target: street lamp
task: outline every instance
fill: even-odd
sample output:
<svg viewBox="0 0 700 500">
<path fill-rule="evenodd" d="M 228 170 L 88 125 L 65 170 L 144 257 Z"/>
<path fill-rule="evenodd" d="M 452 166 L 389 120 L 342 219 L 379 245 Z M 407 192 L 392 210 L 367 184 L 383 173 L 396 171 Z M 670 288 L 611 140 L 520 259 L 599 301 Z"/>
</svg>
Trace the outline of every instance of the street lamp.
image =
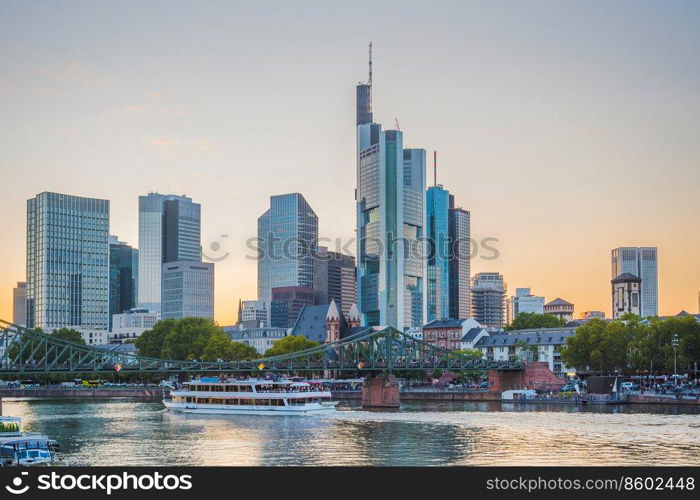
<svg viewBox="0 0 700 500">
<path fill-rule="evenodd" d="M 677 376 L 677 350 L 679 343 L 678 337 L 678 333 L 677 332 L 673 334 L 672 343 L 674 351 L 674 386 L 678 385 L 677 384 L 678 377 Z"/>
</svg>

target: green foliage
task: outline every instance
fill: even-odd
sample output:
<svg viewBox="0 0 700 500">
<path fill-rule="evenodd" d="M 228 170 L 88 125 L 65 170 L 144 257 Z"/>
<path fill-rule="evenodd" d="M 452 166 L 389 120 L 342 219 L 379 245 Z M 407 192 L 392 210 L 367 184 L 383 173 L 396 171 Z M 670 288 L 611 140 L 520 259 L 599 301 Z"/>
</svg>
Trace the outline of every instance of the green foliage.
<svg viewBox="0 0 700 500">
<path fill-rule="evenodd" d="M 540 351 L 538 345 L 530 344 L 519 338 L 514 344 L 517 353 L 519 351 L 524 354 L 524 358 L 528 361 L 532 361 L 536 362 L 539 361 L 539 357 Z"/>
<path fill-rule="evenodd" d="M 50 334 L 50 337 L 72 342 L 81 345 L 86 345 L 80 333 L 76 330 L 68 328 L 62 328 L 54 331 Z M 28 342 L 29 345 L 25 346 L 23 350 L 22 357 L 23 360 L 28 360 L 35 348 L 39 346 L 40 342 L 32 340 Z M 18 343 L 13 343 L 9 350 L 9 355 L 10 359 L 14 359 L 19 354 L 19 347 Z M 40 347 L 31 359 L 37 360 L 41 359 L 45 353 Z M 65 361 L 68 355 L 66 352 L 58 361 Z M 44 333 L 41 328 L 36 328 L 32 330 L 39 333 Z"/>
<path fill-rule="evenodd" d="M 678 337 L 677 359 L 679 369 L 688 368 L 696 361 L 700 360 L 700 324 L 691 316 L 664 319 L 652 318 L 647 322 L 642 322 L 640 318 L 630 314 L 609 323 L 599 319 L 592 320 L 577 329 L 575 335 L 567 339 L 567 343 L 561 352 L 562 358 L 566 365 L 582 370 L 588 369 L 595 372 L 606 373 L 629 369 L 638 371 L 651 370 L 672 370 L 674 357 L 673 341 L 674 335 Z"/>
<path fill-rule="evenodd" d="M 466 356 L 467 358 L 475 360 L 479 360 L 483 358 L 483 352 L 479 349 L 465 349 L 463 350 L 456 350 L 451 352 L 450 354 L 457 354 L 462 356 Z"/>
<path fill-rule="evenodd" d="M 265 352 L 265 357 L 277 356 L 296 352 L 312 348 L 320 345 L 318 342 L 312 341 L 303 336 L 298 336 L 290 335 L 277 340 L 274 342 L 272 347 Z"/>
<path fill-rule="evenodd" d="M 542 328 L 558 328 L 566 325 L 566 320 L 557 316 L 549 314 L 527 313 L 519 313 L 511 324 L 504 329 L 511 331 L 514 330 Z"/>
<path fill-rule="evenodd" d="M 179 320 L 171 319 L 162 320 L 155 324 L 153 328 L 144 332 L 134 343 L 140 355 L 150 357 L 178 360 L 191 360 L 214 361 L 219 360 L 232 361 L 258 358 L 256 349 L 241 343 L 231 341 L 229 337 L 214 321 L 203 318 L 188 317 Z"/>
</svg>

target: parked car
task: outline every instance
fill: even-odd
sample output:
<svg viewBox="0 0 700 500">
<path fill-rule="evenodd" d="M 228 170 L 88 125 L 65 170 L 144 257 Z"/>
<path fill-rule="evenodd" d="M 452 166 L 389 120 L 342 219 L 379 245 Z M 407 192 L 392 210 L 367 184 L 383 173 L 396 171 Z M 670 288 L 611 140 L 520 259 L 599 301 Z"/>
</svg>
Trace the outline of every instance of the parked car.
<svg viewBox="0 0 700 500">
<path fill-rule="evenodd" d="M 489 384 L 488 381 L 486 381 L 479 384 L 479 389 L 488 389 Z"/>
<path fill-rule="evenodd" d="M 639 386 L 633 382 L 622 382 L 620 386 L 622 390 L 631 391 L 635 391 L 639 389 Z"/>
</svg>

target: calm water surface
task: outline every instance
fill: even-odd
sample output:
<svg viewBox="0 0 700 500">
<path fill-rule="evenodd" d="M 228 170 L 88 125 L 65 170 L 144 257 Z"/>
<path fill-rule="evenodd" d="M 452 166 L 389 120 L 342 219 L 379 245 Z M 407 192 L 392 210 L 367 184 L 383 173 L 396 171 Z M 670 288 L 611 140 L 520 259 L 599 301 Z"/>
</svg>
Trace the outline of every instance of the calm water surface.
<svg viewBox="0 0 700 500">
<path fill-rule="evenodd" d="M 45 433 L 61 442 L 64 459 L 68 465 L 485 465 L 639 465 L 647 464 L 700 465 L 700 408 L 644 405 L 610 406 L 588 409 L 544 405 L 519 406 L 489 402 L 404 404 L 400 412 L 369 412 L 347 407 L 333 416 L 296 417 L 206 416 L 168 413 L 160 403 L 129 400 L 5 400 L 3 404 L 4 415 L 22 416 L 24 430 Z"/>
</svg>

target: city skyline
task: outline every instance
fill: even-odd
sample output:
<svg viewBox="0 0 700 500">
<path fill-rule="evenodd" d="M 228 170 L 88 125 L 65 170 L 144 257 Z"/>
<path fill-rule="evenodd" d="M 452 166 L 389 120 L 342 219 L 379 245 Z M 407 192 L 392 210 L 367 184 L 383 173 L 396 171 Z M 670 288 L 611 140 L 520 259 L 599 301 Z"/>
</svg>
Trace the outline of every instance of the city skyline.
<svg viewBox="0 0 700 500">
<path fill-rule="evenodd" d="M 0 105 L 8 118 L 2 126 L 0 168 L 8 180 L 0 205 L 5 244 L 0 251 L 0 318 L 12 317 L 12 287 L 24 279 L 25 201 L 45 191 L 110 200 L 110 233 L 138 247 L 137 199 L 150 191 L 185 194 L 202 205 L 202 243 L 204 255 L 213 259 L 232 254 L 216 264 L 216 319 L 222 324 L 234 323 L 239 299 L 256 298 L 256 261 L 247 259 L 246 240 L 255 236 L 255 221 L 272 195 L 299 191 L 319 215 L 319 235 L 347 240 L 353 237 L 355 172 L 354 85 L 366 72 L 365 43 L 371 38 L 375 45 L 375 120 L 390 129 L 398 115 L 406 145 L 440 151 L 438 179 L 472 215 L 473 238 L 497 237 L 498 260 L 473 259 L 471 272 L 499 271 L 512 288 L 530 286 L 548 300 L 565 296 L 578 310 L 610 310 L 610 250 L 622 246 L 653 246 L 659 248 L 659 315 L 696 311 L 700 275 L 699 238 L 693 231 L 698 211 L 697 129 L 700 104 L 692 91 L 700 82 L 692 54 L 700 35 L 689 28 L 698 20 L 698 9 L 666 9 L 660 26 L 655 6 L 626 13 L 622 7 L 597 4 L 581 9 L 583 20 L 561 19 L 538 6 L 537 14 L 518 12 L 522 24 L 513 33 L 510 14 L 486 8 L 449 6 L 432 16 L 445 30 L 421 41 L 391 40 L 396 28 L 381 34 L 373 20 L 357 34 L 332 15 L 340 40 L 321 48 L 302 35 L 303 21 L 289 42 L 292 51 L 314 55 L 314 63 L 273 55 L 277 49 L 263 39 L 253 50 L 262 67 L 246 83 L 224 70 L 217 81 L 212 56 L 198 63 L 195 50 L 177 54 L 203 74 L 186 77 L 161 48 L 169 27 L 177 26 L 178 17 L 171 13 L 156 23 L 151 40 L 153 47 L 130 62 L 122 60 L 137 53 L 131 37 L 120 44 L 80 23 L 86 21 L 71 5 L 44 14 L 30 11 L 45 36 L 0 22 L 0 54 L 7 69 L 0 78 Z M 230 9 L 208 7 L 187 37 L 200 51 L 213 50 L 218 58 L 224 40 L 231 59 L 245 62 L 249 55 L 235 49 L 237 35 L 206 34 L 206 22 L 216 24 L 216 14 L 230 21 Z M 469 13 L 504 28 L 488 34 L 482 29 L 455 26 L 448 15 Z M 651 31 L 659 35 L 654 49 L 627 60 L 627 51 Z M 71 28 L 96 40 L 108 57 L 97 50 L 77 49 Z M 28 15 L 25 5 L 3 5 L 7 18 Z M 401 20 L 419 25 L 420 7 L 408 6 Z M 604 54 L 600 41 L 584 49 L 590 28 L 609 43 Z M 555 48 L 548 45 L 564 23 L 570 32 Z M 632 15 L 638 24 L 621 22 L 625 13 Z M 271 72 L 294 78 L 267 80 Z M 204 82 L 222 81 L 208 93 Z M 426 69 L 415 73 L 412 56 Z M 66 17 L 63 23 L 50 23 L 51 16 Z M 445 50 L 456 39 L 462 48 Z M 629 36 L 615 39 L 616 28 Z M 234 94 L 223 88 L 233 81 Z"/>
</svg>

